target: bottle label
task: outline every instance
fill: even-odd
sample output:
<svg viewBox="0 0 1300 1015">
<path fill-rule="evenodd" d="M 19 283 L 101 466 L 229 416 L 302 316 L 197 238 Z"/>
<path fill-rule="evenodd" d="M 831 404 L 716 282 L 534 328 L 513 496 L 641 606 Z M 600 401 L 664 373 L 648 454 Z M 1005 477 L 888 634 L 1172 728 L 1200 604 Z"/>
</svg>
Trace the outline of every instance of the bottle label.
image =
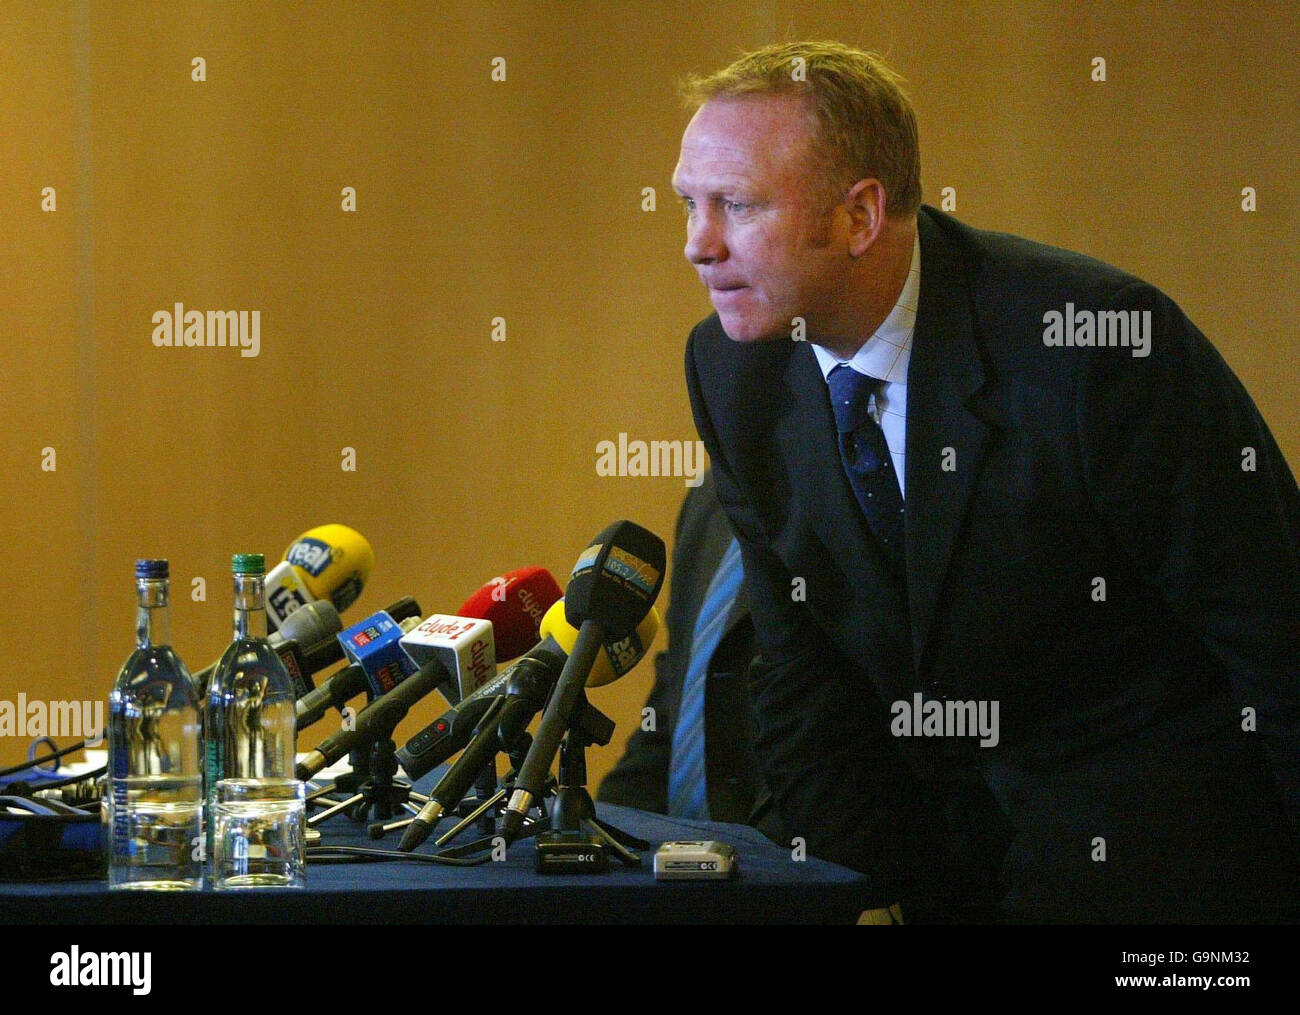
<svg viewBox="0 0 1300 1015">
<path fill-rule="evenodd" d="M 208 730 L 204 749 L 205 759 L 204 769 L 206 794 L 208 803 L 206 829 L 206 854 L 211 857 L 213 850 L 213 835 L 215 827 L 215 805 L 217 784 L 223 777 L 220 762 L 220 735 L 216 723 L 212 723 L 212 728 Z"/>
<path fill-rule="evenodd" d="M 113 853 L 120 857 L 134 857 L 135 849 L 134 840 L 130 833 L 128 810 L 128 787 L 124 778 L 115 778 L 113 782 L 112 799 L 113 827 Z"/>
<path fill-rule="evenodd" d="M 131 837 L 128 810 L 128 789 L 127 780 L 129 775 L 128 750 L 120 716 L 114 714 L 113 718 L 116 728 L 110 740 L 111 774 L 111 786 L 110 811 L 112 818 L 112 850 L 114 855 L 124 857 L 133 856 L 133 842 Z"/>
</svg>

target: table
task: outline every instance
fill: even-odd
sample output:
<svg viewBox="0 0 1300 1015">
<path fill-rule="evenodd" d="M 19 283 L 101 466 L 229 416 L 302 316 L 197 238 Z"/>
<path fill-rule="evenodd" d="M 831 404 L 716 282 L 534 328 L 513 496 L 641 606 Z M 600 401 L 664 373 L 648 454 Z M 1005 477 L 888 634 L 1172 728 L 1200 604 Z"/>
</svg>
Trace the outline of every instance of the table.
<svg viewBox="0 0 1300 1015">
<path fill-rule="evenodd" d="M 861 911 L 888 903 L 872 894 L 870 878 L 845 868 L 812 858 L 800 860 L 747 826 L 681 820 L 602 803 L 597 805 L 597 817 L 656 845 L 672 839 L 717 839 L 731 843 L 737 850 L 739 875 L 728 881 L 657 882 L 653 876 L 652 851 L 643 853 L 643 867 L 634 870 L 613 862 L 608 873 L 540 876 L 534 869 L 534 842 L 528 838 L 511 845 L 504 860 L 466 868 L 407 862 L 330 865 L 309 863 L 306 890 L 270 889 L 239 892 L 155 893 L 109 892 L 105 880 L 47 884 L 0 884 L 0 923 L 39 924 L 229 924 L 414 923 L 475 924 L 531 923 L 594 924 L 657 923 L 706 924 L 853 923 Z M 397 848 L 398 832 L 372 843 L 362 825 L 340 815 L 323 823 L 323 843 Z M 432 839 L 419 852 L 434 852 Z"/>
</svg>

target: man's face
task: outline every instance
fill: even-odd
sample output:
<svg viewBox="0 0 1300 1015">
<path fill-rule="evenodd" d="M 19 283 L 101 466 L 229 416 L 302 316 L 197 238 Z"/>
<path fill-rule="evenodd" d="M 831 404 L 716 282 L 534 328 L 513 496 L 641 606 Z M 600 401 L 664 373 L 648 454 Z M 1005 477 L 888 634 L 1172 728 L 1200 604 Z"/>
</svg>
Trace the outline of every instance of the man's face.
<svg viewBox="0 0 1300 1015">
<path fill-rule="evenodd" d="M 804 318 L 810 339 L 833 322 L 837 295 L 846 282 L 847 250 L 842 238 L 845 223 L 833 212 L 820 207 L 814 185 L 821 162 L 814 158 L 803 99 L 791 95 L 711 100 L 699 109 L 685 130 L 673 184 L 687 211 L 686 257 L 697 268 L 728 337 L 739 342 L 791 338 L 794 317 Z"/>
</svg>

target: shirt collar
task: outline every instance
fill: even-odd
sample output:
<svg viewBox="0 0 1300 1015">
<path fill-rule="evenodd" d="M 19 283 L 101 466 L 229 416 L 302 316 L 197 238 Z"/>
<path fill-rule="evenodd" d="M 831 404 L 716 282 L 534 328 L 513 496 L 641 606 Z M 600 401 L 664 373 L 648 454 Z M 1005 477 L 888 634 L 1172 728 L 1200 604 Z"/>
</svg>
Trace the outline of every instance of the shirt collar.
<svg viewBox="0 0 1300 1015">
<path fill-rule="evenodd" d="M 858 372 L 891 383 L 906 383 L 917 311 L 921 269 L 919 229 L 915 238 L 909 271 L 903 288 L 893 308 L 882 324 L 849 361 L 841 360 L 831 351 L 814 343 L 813 349 L 825 378 L 838 365 L 846 362 Z"/>
</svg>

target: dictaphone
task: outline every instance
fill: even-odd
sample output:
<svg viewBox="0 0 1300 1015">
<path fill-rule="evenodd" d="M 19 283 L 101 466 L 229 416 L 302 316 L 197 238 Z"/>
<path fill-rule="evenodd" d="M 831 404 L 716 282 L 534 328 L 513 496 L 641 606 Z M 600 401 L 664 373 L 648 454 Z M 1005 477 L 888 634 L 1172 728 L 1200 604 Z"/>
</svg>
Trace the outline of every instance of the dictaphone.
<svg viewBox="0 0 1300 1015">
<path fill-rule="evenodd" d="M 737 871 L 735 850 L 729 843 L 711 841 L 672 841 L 663 843 L 654 854 L 654 872 L 657 880 L 713 879 L 727 879 Z"/>
</svg>

